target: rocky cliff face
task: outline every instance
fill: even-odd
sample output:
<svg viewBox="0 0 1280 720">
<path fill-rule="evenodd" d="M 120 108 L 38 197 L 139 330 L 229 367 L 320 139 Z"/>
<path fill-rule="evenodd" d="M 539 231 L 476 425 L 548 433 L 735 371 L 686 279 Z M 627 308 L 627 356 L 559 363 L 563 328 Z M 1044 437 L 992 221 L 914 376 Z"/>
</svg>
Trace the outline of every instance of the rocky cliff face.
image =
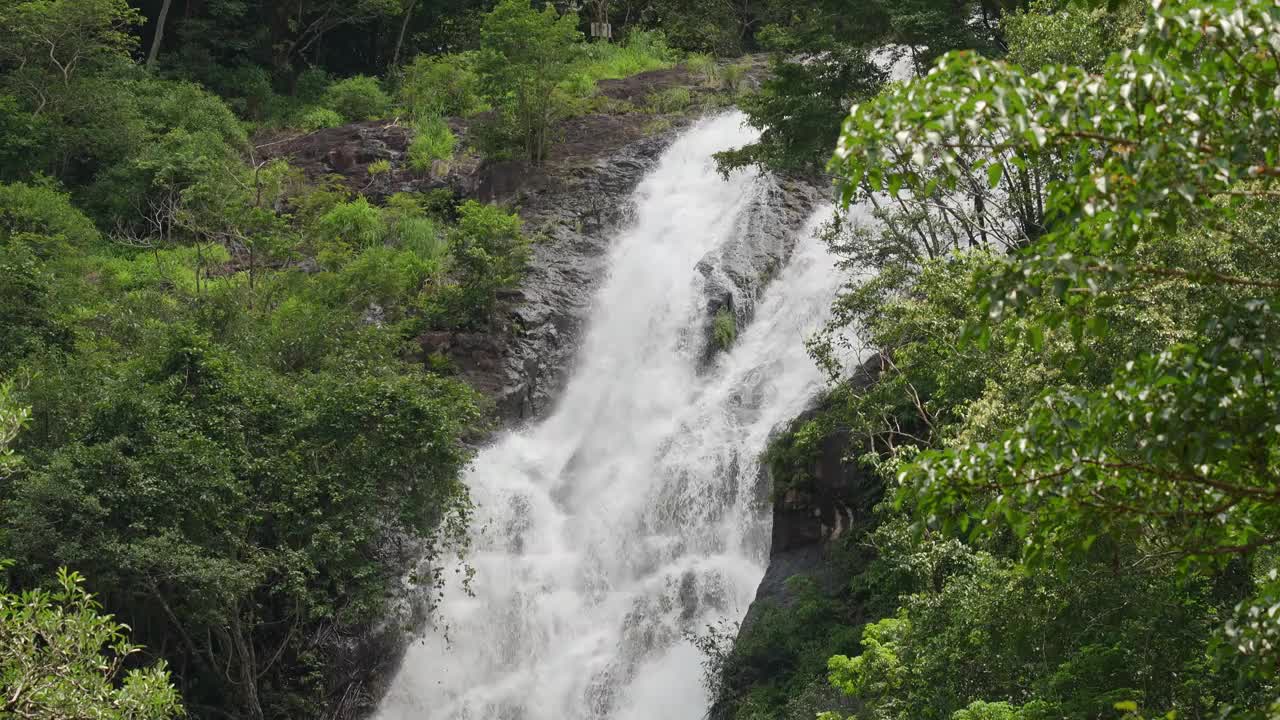
<svg viewBox="0 0 1280 720">
<path fill-rule="evenodd" d="M 752 603 L 739 627 L 738 639 L 749 634 L 766 606 L 790 607 L 796 600 L 786 584 L 789 579 L 800 574 L 813 580 L 824 594 L 836 594 L 845 576 L 830 560 L 833 544 L 848 533 L 864 532 L 870 523 L 872 511 L 883 495 L 884 489 L 880 480 L 865 471 L 854 459 L 861 452 L 848 430 L 836 429 L 822 437 L 817 454 L 805 470 L 813 482 L 778 493 L 767 465 L 762 467 L 762 485 L 774 488 L 772 537 L 769 564 Z M 746 695 L 750 688 L 733 686 L 743 678 L 726 677 L 708 715 L 709 720 L 732 720 L 737 709 L 737 699 Z M 885 368 L 884 359 L 877 355 L 864 362 L 852 375 L 851 385 L 864 388 L 876 382 Z M 800 416 L 792 424 L 797 427 L 824 410 L 819 406 Z"/>
<path fill-rule="evenodd" d="M 713 339 L 715 317 L 728 313 L 735 328 L 743 327 L 754 319 L 756 304 L 763 290 L 789 259 L 799 237 L 816 207 L 830 195 L 818 182 L 795 178 L 767 177 L 764 191 L 748 208 L 736 237 L 702 259 L 696 267 L 704 278 L 708 309 L 708 324 L 702 329 L 705 339 L 703 359 L 706 363 L 721 349 Z"/>
</svg>

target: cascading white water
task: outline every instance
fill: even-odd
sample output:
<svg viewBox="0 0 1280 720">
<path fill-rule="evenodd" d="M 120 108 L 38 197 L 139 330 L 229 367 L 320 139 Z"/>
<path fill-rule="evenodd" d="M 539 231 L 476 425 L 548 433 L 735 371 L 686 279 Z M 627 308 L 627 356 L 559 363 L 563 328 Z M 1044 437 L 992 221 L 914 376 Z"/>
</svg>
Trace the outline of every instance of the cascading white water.
<svg viewBox="0 0 1280 720">
<path fill-rule="evenodd" d="M 557 409 L 545 420 L 501 437 L 477 457 L 468 482 L 478 507 L 470 565 L 475 569 L 471 595 L 451 586 L 438 613 L 448 632 L 433 630 L 411 648 L 380 713 L 383 720 L 574 720 L 590 718 L 698 720 L 707 709 L 698 653 L 681 635 L 725 616 L 742 618 L 767 562 L 769 515 L 759 482 L 758 459 L 772 430 L 801 412 L 823 385 L 821 374 L 804 352 L 804 336 L 823 322 L 840 280 L 832 259 L 811 232 L 804 233 L 791 261 L 761 298 L 754 321 L 710 369 L 697 369 L 706 304 L 696 263 L 738 231 L 746 208 L 767 182 L 751 171 L 734 174 L 727 183 L 716 172 L 711 154 L 753 139 L 737 113 L 702 121 L 674 144 L 636 192 L 637 217 L 615 243 L 576 366 Z"/>
</svg>

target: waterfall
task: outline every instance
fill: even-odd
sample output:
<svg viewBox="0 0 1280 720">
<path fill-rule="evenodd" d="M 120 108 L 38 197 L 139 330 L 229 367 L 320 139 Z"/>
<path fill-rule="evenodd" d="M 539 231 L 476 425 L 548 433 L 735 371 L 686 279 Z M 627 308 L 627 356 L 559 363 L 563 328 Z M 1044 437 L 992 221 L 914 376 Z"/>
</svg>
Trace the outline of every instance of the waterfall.
<svg viewBox="0 0 1280 720">
<path fill-rule="evenodd" d="M 676 141 L 635 193 L 636 219 L 615 241 L 575 367 L 555 411 L 540 422 L 504 434 L 478 455 L 468 481 L 478 509 L 473 534 L 471 593 L 450 586 L 438 611 L 440 624 L 411 647 L 379 714 L 382 720 L 574 720 L 590 718 L 700 720 L 707 710 L 699 653 L 681 636 L 724 617 L 742 618 L 767 564 L 770 520 L 767 488 L 760 487 L 759 458 L 772 431 L 804 410 L 822 386 L 822 375 L 805 353 L 803 339 L 824 321 L 841 277 L 821 242 L 805 231 L 789 263 L 760 298 L 754 320 L 710 367 L 699 367 L 707 308 L 696 263 L 739 231 L 747 208 L 769 182 L 753 171 L 737 172 L 726 182 L 716 172 L 711 154 L 753 140 L 739 112 L 702 121 Z"/>
</svg>

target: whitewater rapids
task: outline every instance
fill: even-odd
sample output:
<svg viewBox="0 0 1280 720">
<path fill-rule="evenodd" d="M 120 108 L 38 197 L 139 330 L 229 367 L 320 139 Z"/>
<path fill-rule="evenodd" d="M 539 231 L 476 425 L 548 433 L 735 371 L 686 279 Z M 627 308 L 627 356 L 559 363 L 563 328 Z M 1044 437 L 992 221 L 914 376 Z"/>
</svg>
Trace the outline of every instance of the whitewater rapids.
<svg viewBox="0 0 1280 720">
<path fill-rule="evenodd" d="M 699 369 L 707 307 L 697 262 L 742 231 L 746 210 L 770 182 L 753 171 L 736 172 L 727 182 L 717 174 L 711 154 L 755 139 L 738 112 L 702 121 L 676 140 L 635 192 L 636 219 L 615 238 L 575 367 L 556 409 L 541 421 L 501 436 L 478 455 L 468 482 L 478 508 L 474 528 L 472 595 L 450 586 L 436 615 L 439 624 L 411 647 L 380 711 L 380 720 L 701 720 L 708 707 L 699 654 L 682 636 L 723 618 L 742 619 L 766 567 L 770 520 L 767 488 L 760 487 L 759 459 L 771 432 L 806 409 L 823 385 L 823 377 L 804 350 L 804 338 L 824 322 L 841 277 L 825 247 L 811 232 L 831 209 L 818 211 L 787 265 L 760 298 L 754 320 L 710 368 Z"/>
</svg>

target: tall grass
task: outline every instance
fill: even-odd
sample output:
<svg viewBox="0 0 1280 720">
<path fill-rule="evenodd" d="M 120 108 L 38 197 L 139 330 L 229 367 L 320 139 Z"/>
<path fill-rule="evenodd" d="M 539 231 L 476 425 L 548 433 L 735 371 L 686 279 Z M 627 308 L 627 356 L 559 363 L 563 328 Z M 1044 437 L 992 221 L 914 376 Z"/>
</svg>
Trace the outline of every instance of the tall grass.
<svg viewBox="0 0 1280 720">
<path fill-rule="evenodd" d="M 644 72 L 672 67 L 677 59 L 676 52 L 667 46 L 664 33 L 659 32 L 634 31 L 629 34 L 624 43 L 595 42 L 587 45 L 579 71 L 592 81 L 624 78 Z"/>
<path fill-rule="evenodd" d="M 436 161 L 448 161 L 452 159 L 458 140 L 445 121 L 438 116 L 428 116 L 414 123 L 415 134 L 410 143 L 408 154 L 411 167 L 416 171 L 424 172 L 431 171 Z"/>
<path fill-rule="evenodd" d="M 437 277 L 447 271 L 450 263 L 450 248 L 447 240 L 436 222 L 427 217 L 408 217 L 400 220 L 397 226 L 396 233 L 400 247 L 412 253 L 428 267 L 428 276 Z"/>
<path fill-rule="evenodd" d="M 704 86 L 711 88 L 718 89 L 722 82 L 719 64 L 713 55 L 705 53 L 692 53 L 685 59 L 685 66 L 693 76 L 700 77 Z"/>
</svg>

